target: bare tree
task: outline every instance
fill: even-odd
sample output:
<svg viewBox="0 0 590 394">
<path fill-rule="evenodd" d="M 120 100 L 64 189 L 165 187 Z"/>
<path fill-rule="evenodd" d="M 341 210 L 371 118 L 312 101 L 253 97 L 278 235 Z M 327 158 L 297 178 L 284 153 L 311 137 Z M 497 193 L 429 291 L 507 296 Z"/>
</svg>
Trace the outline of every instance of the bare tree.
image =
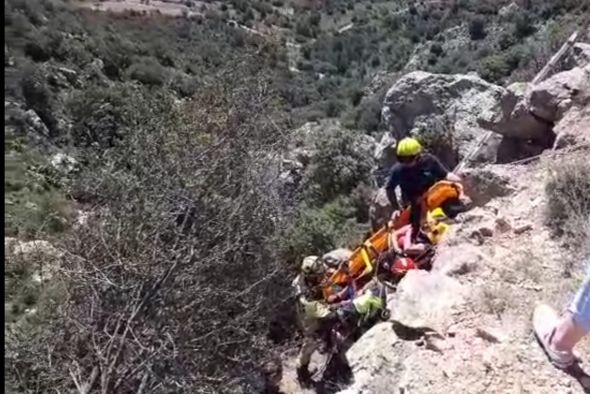
<svg viewBox="0 0 590 394">
<path fill-rule="evenodd" d="M 59 307 L 53 321 L 23 343 L 17 341 L 8 348 L 7 364 L 20 387 L 30 391 L 35 384 L 38 391 L 93 393 L 165 393 L 169 392 L 214 393 L 235 391 L 276 345 L 268 338 L 269 325 L 285 307 L 288 296 L 287 268 L 277 258 L 280 245 L 277 236 L 288 218 L 280 208 L 278 188 L 279 157 L 287 143 L 271 79 L 256 73 L 256 59 L 246 59 L 239 65 L 234 65 L 223 71 L 190 102 L 171 108 L 166 117 L 154 108 L 162 103 L 141 103 L 152 116 L 137 121 L 127 132 L 127 137 L 118 147 L 98 153 L 78 184 L 78 192 L 91 197 L 98 205 L 90 224 L 69 235 L 63 246 L 68 252 L 62 262 L 63 274 L 68 284 L 68 297 Z"/>
</svg>

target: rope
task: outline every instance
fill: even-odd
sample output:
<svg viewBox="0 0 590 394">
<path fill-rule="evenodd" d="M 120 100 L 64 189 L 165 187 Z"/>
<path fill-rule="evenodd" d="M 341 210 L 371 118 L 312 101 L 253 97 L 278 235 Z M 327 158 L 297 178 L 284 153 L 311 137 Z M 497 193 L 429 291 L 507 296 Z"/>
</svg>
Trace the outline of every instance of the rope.
<svg viewBox="0 0 590 394">
<path fill-rule="evenodd" d="M 506 165 L 509 164 L 521 164 L 530 162 L 538 159 L 542 157 L 549 157 L 567 153 L 574 151 L 581 148 L 590 148 L 590 142 L 586 142 L 568 147 L 560 150 L 556 150 L 548 152 L 544 152 L 540 154 L 511 162 L 505 163 L 501 163 Z"/>
<path fill-rule="evenodd" d="M 487 141 L 492 135 L 493 133 L 492 131 L 488 131 L 477 144 L 467 156 L 463 158 L 463 159 L 453 170 L 453 172 L 456 172 L 462 169 L 468 162 L 480 149 Z"/>
<path fill-rule="evenodd" d="M 563 149 L 557 150 L 554 148 L 549 152 L 544 152 L 540 154 L 522 159 L 510 162 L 500 163 L 504 165 L 511 164 L 521 164 L 533 161 L 542 157 L 549 157 L 574 151 L 580 148 L 590 147 L 590 142 L 586 142 L 571 146 Z M 481 147 L 493 133 L 491 131 L 486 134 L 468 155 L 454 168 L 453 173 L 463 168 L 467 162 Z"/>
</svg>

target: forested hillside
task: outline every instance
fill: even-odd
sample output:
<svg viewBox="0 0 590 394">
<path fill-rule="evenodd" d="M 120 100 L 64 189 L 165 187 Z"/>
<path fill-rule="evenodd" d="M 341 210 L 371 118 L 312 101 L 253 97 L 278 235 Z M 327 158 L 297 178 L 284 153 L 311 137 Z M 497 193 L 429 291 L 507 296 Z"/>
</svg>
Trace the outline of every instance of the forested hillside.
<svg viewBox="0 0 590 394">
<path fill-rule="evenodd" d="M 385 92 L 401 74 L 416 69 L 445 73 L 475 72 L 488 81 L 503 84 L 530 78 L 574 30 L 589 22 L 590 4 L 580 0 L 407 2 L 397 1 L 185 1 L 180 16 L 134 11 L 94 11 L 84 2 L 53 0 L 5 0 L 5 222 L 6 247 L 5 286 L 6 388 L 19 392 L 227 392 L 252 387 L 265 380 L 262 365 L 293 340 L 294 324 L 289 301 L 289 282 L 303 256 L 357 244 L 369 228 L 368 209 L 374 186 L 374 140 L 385 128 L 380 118 Z M 14 244 L 34 240 L 48 241 L 55 249 L 37 250 L 15 253 Z"/>
</svg>

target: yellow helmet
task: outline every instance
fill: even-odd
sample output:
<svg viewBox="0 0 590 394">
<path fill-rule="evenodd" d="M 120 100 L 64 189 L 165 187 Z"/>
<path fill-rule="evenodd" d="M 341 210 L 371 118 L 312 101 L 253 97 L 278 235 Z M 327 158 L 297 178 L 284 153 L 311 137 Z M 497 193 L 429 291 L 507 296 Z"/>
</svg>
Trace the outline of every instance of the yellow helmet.
<svg viewBox="0 0 590 394">
<path fill-rule="evenodd" d="M 306 256 L 303 260 L 301 267 L 302 272 L 306 275 L 313 274 L 317 274 L 322 272 L 324 267 L 319 257 L 317 256 Z"/>
<path fill-rule="evenodd" d="M 442 209 L 443 208 L 438 207 L 433 210 L 428 212 L 428 222 L 432 221 L 436 222 L 444 220 L 447 218 L 446 215 Z"/>
<path fill-rule="evenodd" d="M 401 157 L 416 156 L 422 151 L 422 147 L 419 141 L 414 138 L 407 137 L 400 140 L 397 144 L 397 156 Z"/>
</svg>

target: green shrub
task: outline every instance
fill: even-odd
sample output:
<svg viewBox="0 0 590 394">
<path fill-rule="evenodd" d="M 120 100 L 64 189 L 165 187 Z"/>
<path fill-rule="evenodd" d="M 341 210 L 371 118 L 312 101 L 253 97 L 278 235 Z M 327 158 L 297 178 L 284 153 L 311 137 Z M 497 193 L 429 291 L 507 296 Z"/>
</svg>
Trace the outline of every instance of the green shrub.
<svg viewBox="0 0 590 394">
<path fill-rule="evenodd" d="M 514 29 L 514 33 L 518 39 L 522 39 L 530 35 L 536 31 L 534 24 L 533 26 L 533 21 L 530 15 L 526 13 L 520 13 L 516 18 Z"/>
<path fill-rule="evenodd" d="M 177 92 L 180 96 L 185 98 L 193 96 L 197 91 L 199 87 L 199 82 L 197 78 L 193 78 L 182 76 L 177 76 L 172 82 L 171 86 L 173 90 Z"/>
<path fill-rule="evenodd" d="M 438 56 L 442 55 L 443 54 L 443 50 L 442 46 L 438 43 L 433 43 L 430 47 L 430 51 L 433 55 Z"/>
<path fill-rule="evenodd" d="M 341 101 L 337 99 L 332 99 L 327 101 L 327 103 L 325 107 L 326 116 L 331 118 L 339 116 L 339 115 L 345 107 L 345 104 Z"/>
<path fill-rule="evenodd" d="M 340 195 L 348 195 L 360 182 L 369 180 L 370 174 L 372 157 L 363 142 L 363 136 L 352 131 L 336 127 L 324 129 L 321 134 L 314 137 L 313 147 L 316 152 L 306 169 L 304 180 L 306 199 L 320 205 Z"/>
<path fill-rule="evenodd" d="M 49 40 L 49 38 L 42 34 L 38 33 L 33 35 L 30 39 L 25 45 L 24 50 L 25 55 L 29 57 L 36 62 L 43 62 L 48 61 L 51 57 L 51 50 Z"/>
<path fill-rule="evenodd" d="M 70 218 L 70 214 L 64 194 L 59 188 L 61 181 L 58 176 L 49 165 L 41 157 L 30 152 L 22 153 L 11 151 L 5 154 L 5 231 L 7 235 L 31 238 L 49 234 L 53 235 L 62 232 L 68 227 L 67 223 Z"/>
<path fill-rule="evenodd" d="M 127 71 L 129 78 L 140 82 L 149 86 L 159 86 L 163 85 L 167 78 L 167 73 L 165 68 L 152 58 L 145 58 L 129 66 Z"/>
<path fill-rule="evenodd" d="M 88 148 L 94 146 L 103 149 L 113 147 L 124 138 L 126 128 L 140 124 L 150 111 L 154 111 L 148 115 L 160 114 L 167 106 L 171 100 L 170 96 L 160 91 L 156 92 L 150 92 L 143 89 L 125 85 L 119 85 L 112 88 L 99 88 L 92 86 L 73 95 L 67 103 L 67 107 L 71 113 L 73 124 L 69 142 L 78 147 Z"/>
<path fill-rule="evenodd" d="M 285 242 L 283 253 L 284 258 L 287 262 L 298 264 L 306 255 L 320 255 L 339 247 L 354 248 L 362 239 L 362 235 L 366 231 L 366 227 L 360 225 L 355 221 L 356 209 L 349 198 L 340 198 L 320 207 L 312 208 L 304 206 L 295 220 L 284 236 Z"/>
<path fill-rule="evenodd" d="M 505 32 L 500 35 L 498 45 L 499 43 L 500 49 L 505 50 L 516 44 L 516 41 L 513 34 L 506 32 Z"/>
<path fill-rule="evenodd" d="M 274 175 L 279 164 L 273 159 L 284 153 L 289 136 L 276 131 L 289 129 L 278 112 L 280 100 L 271 89 L 272 79 L 260 65 L 265 60 L 258 55 L 230 64 L 207 82 L 200 94 L 178 108 L 169 100 L 157 110 L 162 99 L 150 88 L 144 98 L 125 97 L 133 122 L 122 144 L 87 154 L 88 162 L 71 193 L 94 197 L 87 200 L 96 205 L 98 213 L 89 223 L 62 237 L 62 249 L 69 251 L 59 264 L 70 274 L 66 301 L 56 315 L 44 322 L 36 332 L 6 341 L 6 369 L 9 380 L 25 393 L 34 385 L 40 391 L 68 391 L 71 385 L 67 364 L 55 360 L 75 360 L 83 371 L 90 371 L 102 357 L 94 350 L 106 347 L 109 336 L 122 345 L 121 355 L 106 360 L 115 367 L 109 379 L 95 381 L 93 390 L 109 392 L 178 391 L 238 392 L 240 382 L 252 375 L 276 345 L 268 336 L 273 319 L 289 305 L 289 272 L 279 257 L 275 236 L 291 222 L 277 198 L 278 188 Z M 107 322 L 118 321 L 118 317 L 141 328 L 132 334 Z M 153 369 L 165 375 L 165 382 L 144 378 Z M 47 348 L 48 338 L 52 338 L 52 359 L 38 357 Z"/>
<path fill-rule="evenodd" d="M 378 131 L 381 125 L 381 112 L 384 94 L 384 91 L 362 100 L 359 105 L 346 115 L 343 120 L 348 127 L 370 133 Z M 353 97 L 355 100 L 359 96 Z"/>
<path fill-rule="evenodd" d="M 479 67 L 479 73 L 482 78 L 490 82 L 497 83 L 501 81 L 501 79 L 509 75 L 511 70 L 510 66 L 507 62 L 506 57 L 502 55 L 492 55 L 482 60 Z"/>
</svg>

